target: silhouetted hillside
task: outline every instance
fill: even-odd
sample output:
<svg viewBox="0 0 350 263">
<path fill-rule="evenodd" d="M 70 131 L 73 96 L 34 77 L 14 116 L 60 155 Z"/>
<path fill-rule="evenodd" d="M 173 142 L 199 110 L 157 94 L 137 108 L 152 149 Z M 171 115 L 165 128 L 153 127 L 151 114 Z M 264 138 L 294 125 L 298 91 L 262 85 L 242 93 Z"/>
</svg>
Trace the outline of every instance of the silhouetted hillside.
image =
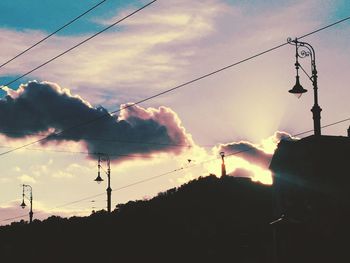
<svg viewBox="0 0 350 263">
<path fill-rule="evenodd" d="M 41 222 L 36 220 L 30 225 L 22 222 L 0 228 L 0 248 L 1 262 L 75 262 L 258 262 L 271 262 L 271 244 L 272 238 L 269 223 L 273 220 L 272 213 L 272 194 L 271 187 L 254 183 L 248 179 L 228 177 L 219 179 L 212 175 L 188 183 L 177 189 L 171 189 L 148 201 L 132 201 L 119 206 L 110 215 L 103 211 L 95 213 L 88 217 L 73 217 L 69 219 L 57 217 L 51 217 Z"/>
</svg>

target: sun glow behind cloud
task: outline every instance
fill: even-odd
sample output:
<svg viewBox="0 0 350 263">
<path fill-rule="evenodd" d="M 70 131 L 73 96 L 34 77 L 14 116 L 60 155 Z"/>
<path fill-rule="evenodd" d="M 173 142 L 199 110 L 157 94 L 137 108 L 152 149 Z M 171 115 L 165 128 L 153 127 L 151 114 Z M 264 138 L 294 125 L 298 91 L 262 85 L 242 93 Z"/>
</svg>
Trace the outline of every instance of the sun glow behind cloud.
<svg viewBox="0 0 350 263">
<path fill-rule="evenodd" d="M 269 185 L 273 184 L 271 171 L 263 168 L 257 165 L 253 164 L 242 158 L 234 156 L 230 156 L 225 158 L 225 162 L 226 170 L 227 175 L 233 175 L 237 169 L 243 169 L 247 170 L 251 172 L 250 176 L 249 176 L 252 181 Z M 221 160 L 217 160 L 209 163 L 204 166 L 206 170 L 210 173 L 220 176 L 221 174 Z M 238 176 L 246 177 L 246 176 L 238 174 Z"/>
<path fill-rule="evenodd" d="M 245 141 L 234 142 L 226 144 L 221 144 L 212 148 L 212 153 L 217 155 L 220 151 L 226 151 L 225 163 L 226 169 L 226 174 L 231 176 L 248 177 L 253 181 L 269 185 L 273 185 L 273 177 L 271 172 L 269 169 L 269 165 L 273 154 L 277 147 L 281 139 L 294 139 L 288 133 L 277 131 L 271 136 L 262 140 L 260 144 L 255 144 Z M 205 169 L 210 173 L 221 175 L 221 159 L 205 164 Z"/>
</svg>

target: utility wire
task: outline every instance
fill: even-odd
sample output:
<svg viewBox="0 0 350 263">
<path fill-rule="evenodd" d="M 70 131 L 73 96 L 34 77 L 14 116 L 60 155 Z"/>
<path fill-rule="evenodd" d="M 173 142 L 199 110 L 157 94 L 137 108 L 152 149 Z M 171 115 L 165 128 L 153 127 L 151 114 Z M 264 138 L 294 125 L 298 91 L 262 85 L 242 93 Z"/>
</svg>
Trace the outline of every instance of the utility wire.
<svg viewBox="0 0 350 263">
<path fill-rule="evenodd" d="M 118 191 L 146 182 L 151 181 L 164 176 L 195 167 L 202 164 L 218 160 L 218 158 L 209 159 L 199 163 L 194 164 L 190 166 L 185 167 L 181 167 L 177 169 L 158 175 L 141 180 L 118 188 L 113 188 L 114 192 Z M 59 205 L 55 207 L 48 210 L 49 211 L 59 208 L 65 207 L 74 204 L 95 198 L 106 194 L 104 193 L 94 195 L 90 196 L 77 200 Z M 255 147 L 251 147 L 251 148 L 243 150 L 233 152 L 226 155 L 226 157 L 236 155 L 256 149 Z M 320 128 L 322 129 L 342 123 L 350 120 L 350 118 L 345 119 L 325 125 Z M 0 222 L 3 222 L 12 220 L 25 217 L 27 214 L 19 216 L 8 218 L 1 220 Z M 315 130 L 310 130 L 292 135 L 291 136 L 291 137 L 295 137 L 300 135 L 314 131 Z M 35 214 L 39 214 L 44 213 L 44 211 L 40 211 L 35 213 Z"/>
<path fill-rule="evenodd" d="M 167 175 L 175 173 L 184 169 L 183 167 L 176 169 L 169 172 L 168 172 L 158 175 L 141 180 L 118 188 L 113 188 L 112 191 L 115 192 L 131 187 L 139 184 L 153 180 L 158 178 L 163 177 Z M 51 210 L 64 207 L 81 202 L 92 199 L 93 198 L 105 195 L 107 193 L 103 192 L 105 193 L 102 193 L 90 196 L 74 201 L 70 202 L 57 206 L 52 209 L 49 210 Z"/>
<path fill-rule="evenodd" d="M 303 35 L 298 38 L 299 39 L 301 39 L 309 36 L 313 34 L 317 33 L 321 31 L 329 28 L 336 25 L 346 21 L 350 19 L 350 15 L 349 17 L 344 18 L 335 22 L 325 26 L 313 31 Z"/>
<path fill-rule="evenodd" d="M 158 0 L 154 0 L 138 9 L 124 17 L 110 25 L 91 36 L 80 42 L 72 47 L 52 58 L 41 64 L 33 69 L 14 79 L 3 85 L 2 85 L 1 89 L 4 86 L 8 86 L 28 75 L 33 72 L 41 68 L 55 60 L 87 42 L 92 39 L 111 28 L 123 21 L 139 12 L 152 4 Z"/>
<path fill-rule="evenodd" d="M 51 37 L 57 33 L 73 23 L 96 8 L 108 0 L 103 0 L 90 8 L 81 14 L 65 24 L 54 31 L 31 46 L 19 53 L 17 55 L 10 59 L 0 65 L 0 68 L 4 67 L 6 65 L 27 52 L 37 46 Z"/>
<path fill-rule="evenodd" d="M 0 221 L 1 222 L 9 221 L 12 220 L 22 218 L 28 216 L 28 214 L 24 214 L 24 215 L 17 216 L 15 217 L 7 218 L 3 220 Z"/>
<path fill-rule="evenodd" d="M 147 7 L 158 0 L 154 0 L 145 5 L 123 18 L 119 20 L 107 27 L 86 39 L 76 45 L 47 61 L 17 78 L 5 84 L 0 87 L 7 86 L 26 76 L 40 68 L 46 65 L 76 48 L 95 37 L 109 29 L 119 23 Z M 229 65 L 218 70 L 205 75 L 201 77 L 196 80 L 191 81 L 185 85 L 192 83 L 222 71 L 249 60 L 267 53 L 284 46 L 289 43 L 284 43 L 270 49 L 257 54 L 253 56 L 236 63 Z M 350 16 L 345 18 L 323 27 L 298 37 L 300 39 L 307 37 L 311 35 L 319 32 L 346 21 L 350 19 Z"/>
<path fill-rule="evenodd" d="M 135 144 L 156 145 L 162 146 L 177 147 L 181 147 L 186 148 L 184 147 L 190 148 L 194 147 L 194 145 L 184 144 L 166 143 L 162 143 L 147 141 L 139 141 L 125 140 L 121 140 L 108 138 L 88 137 L 83 136 L 85 137 L 80 137 L 81 140 L 96 141 L 101 141 L 114 143 L 119 144 Z M 46 135 L 37 133 L 23 132 L 13 130 L 9 131 L 10 130 L 6 130 L 4 131 L 0 131 L 0 133 L 5 134 L 18 134 L 26 136 L 34 136 L 45 137 L 49 135 Z M 199 145 L 204 148 L 206 148 L 204 147 L 210 148 L 214 146 L 215 145 Z M 12 147 L 2 146 L 5 148 L 10 148 Z"/>
<path fill-rule="evenodd" d="M 132 107 L 150 100 L 165 94 L 169 93 L 193 83 L 228 69 L 248 61 L 280 48 L 288 44 L 286 41 L 285 43 L 278 45 L 249 57 L 216 70 L 206 74 L 184 83 L 151 96 L 131 104 L 126 105 L 116 110 L 109 113 L 104 114 L 94 119 L 84 122 L 78 124 L 70 127 L 57 133 L 53 133 L 43 138 L 26 144 L 4 152 L 0 153 L 0 157 L 1 156 L 43 141 L 47 140 L 51 136 L 58 135 L 76 128 L 82 126 L 92 123 L 111 115 L 119 112 L 125 109 Z M 331 24 L 313 31 L 298 38 L 304 38 L 311 35 L 319 32 L 326 29 L 345 21 L 349 20 L 350 16 Z M 146 5 L 134 12 L 135 13 L 156 1 L 156 0 Z M 133 13 L 129 15 L 130 17 Z M 128 17 L 122 19 L 126 19 Z"/>
<path fill-rule="evenodd" d="M 348 121 L 350 121 L 350 117 L 345 119 L 344 119 L 336 122 L 325 125 L 320 128 L 325 128 L 338 124 Z M 303 132 L 293 135 L 293 137 L 295 137 L 308 133 L 315 131 L 313 130 L 314 129 Z"/>
<path fill-rule="evenodd" d="M 336 122 L 335 122 L 325 125 L 321 126 L 321 130 L 322 129 L 336 125 L 347 121 L 350 121 L 350 117 Z M 248 152 L 252 150 L 256 149 L 256 148 L 252 146 L 251 148 L 243 150 L 237 151 L 231 153 L 225 154 L 226 157 L 239 154 L 241 153 Z M 295 137 L 309 133 L 314 131 L 314 129 L 310 129 L 312 130 L 309 130 L 295 134 L 289 136 L 291 137 Z M 217 158 L 213 159 L 207 160 L 197 164 L 193 164 L 195 165 L 202 164 L 213 161 L 217 160 L 219 158 Z"/>
<path fill-rule="evenodd" d="M 166 146 L 183 147 L 192 147 L 196 146 L 204 148 L 209 147 L 207 148 L 212 148 L 216 146 L 217 146 L 217 144 L 209 145 L 192 145 L 194 146 L 186 145 L 166 144 L 156 143 L 140 142 L 122 141 L 106 140 L 102 138 L 98 139 L 97 138 L 93 140 L 99 140 L 108 142 L 125 143 L 130 144 L 128 143 L 137 144 L 146 144 Z M 63 149 L 58 149 L 60 150 L 55 149 L 37 148 L 24 148 L 24 150 L 37 151 L 49 152 L 66 153 L 75 154 L 94 155 L 98 155 L 102 153 L 89 152 L 79 151 L 74 151 Z M 117 153 L 105 153 L 103 154 L 107 154 L 110 156 L 122 156 L 130 158 L 148 158 L 152 159 L 157 157 L 154 156 L 134 155 L 133 155 Z M 331 126 L 349 121 L 350 121 L 350 117 L 333 123 L 322 126 L 321 128 L 326 128 Z M 312 128 L 312 130 L 304 131 L 304 132 L 293 135 L 291 136 L 295 137 L 315 131 Z M 4 145 L 0 145 L 0 148 L 12 148 L 13 150 L 13 147 Z"/>
<path fill-rule="evenodd" d="M 106 154 L 111 157 L 116 157 L 116 156 L 132 158 L 150 158 L 148 159 L 161 158 L 159 157 L 153 156 L 135 155 L 124 154 L 114 153 L 106 153 L 98 152 L 100 153 L 94 152 L 87 152 L 79 151 L 61 150 L 49 149 L 31 148 L 24 148 L 24 150 L 37 151 L 50 152 L 63 153 L 74 154 L 91 155 L 95 155 L 97 156 L 101 154 Z M 4 147 L 5 146 L 0 146 L 0 147 Z"/>
<path fill-rule="evenodd" d="M 129 184 L 122 187 L 116 188 L 113 189 L 114 192 L 122 190 L 132 186 L 156 179 L 157 178 L 163 177 L 170 174 L 177 172 L 184 169 L 185 168 L 181 167 L 172 171 L 148 178 Z M 55 209 L 56 209 L 68 206 L 85 201 L 104 195 L 105 195 L 105 191 L 104 193 L 102 193 L 90 196 L 77 200 L 59 205 L 47 210 L 48 211 L 40 211 L 35 213 L 36 215 L 39 214 L 46 213 Z M 9 221 L 12 220 L 25 217 L 29 215 L 27 214 L 19 216 L 4 219 L 0 221 L 1 222 Z"/>
</svg>

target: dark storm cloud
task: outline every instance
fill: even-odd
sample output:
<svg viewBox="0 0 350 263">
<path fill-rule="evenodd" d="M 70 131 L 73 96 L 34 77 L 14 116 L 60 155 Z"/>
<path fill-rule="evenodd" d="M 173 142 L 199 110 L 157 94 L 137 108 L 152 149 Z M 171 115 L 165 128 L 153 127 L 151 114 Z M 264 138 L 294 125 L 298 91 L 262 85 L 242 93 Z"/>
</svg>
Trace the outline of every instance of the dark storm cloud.
<svg viewBox="0 0 350 263">
<path fill-rule="evenodd" d="M 122 110 L 118 116 L 111 116 L 104 107 L 94 108 L 80 97 L 71 95 L 69 90 L 63 89 L 56 84 L 45 82 L 31 82 L 22 86 L 16 91 L 7 90 L 7 96 L 0 100 L 0 132 L 11 138 L 21 138 L 36 133 L 55 132 L 57 135 L 51 135 L 47 141 L 83 141 L 90 153 L 100 152 L 110 154 L 137 154 L 146 155 L 158 152 L 165 152 L 178 153 L 183 149 L 179 147 L 173 147 L 173 145 L 192 145 L 192 139 L 186 132 L 176 114 L 170 109 L 165 107 L 146 109 L 137 106 Z M 78 125 L 84 123 L 86 125 Z"/>
<path fill-rule="evenodd" d="M 221 151 L 224 151 L 226 155 L 234 154 L 236 156 L 244 159 L 251 163 L 257 164 L 258 165 L 264 168 L 268 167 L 271 160 L 272 155 L 267 153 L 248 142 L 237 142 L 239 143 L 234 143 L 223 145 L 221 145 Z"/>
<path fill-rule="evenodd" d="M 278 131 L 274 133 L 274 138 L 276 142 L 277 143 L 278 143 L 282 140 L 299 140 L 295 137 L 291 137 L 293 136 L 288 133 L 282 131 Z"/>
<path fill-rule="evenodd" d="M 271 163 L 272 154 L 267 153 L 257 146 L 249 142 L 241 141 L 242 142 L 237 142 L 226 144 L 220 145 L 219 150 L 225 152 L 225 155 L 230 155 L 232 154 L 245 160 L 253 164 L 259 165 L 261 167 L 267 169 Z M 288 133 L 277 131 L 271 139 L 276 145 L 282 140 L 290 140 L 294 139 Z"/>
</svg>

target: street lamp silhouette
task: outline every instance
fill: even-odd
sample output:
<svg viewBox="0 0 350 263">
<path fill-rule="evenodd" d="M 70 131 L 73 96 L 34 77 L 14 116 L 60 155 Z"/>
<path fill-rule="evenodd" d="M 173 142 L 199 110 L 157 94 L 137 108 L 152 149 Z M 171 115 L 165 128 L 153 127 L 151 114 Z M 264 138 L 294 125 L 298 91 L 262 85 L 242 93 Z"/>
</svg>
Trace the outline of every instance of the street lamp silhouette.
<svg viewBox="0 0 350 263">
<path fill-rule="evenodd" d="M 32 203 L 33 201 L 32 187 L 29 185 L 22 184 L 22 202 L 20 206 L 21 206 L 23 210 L 26 206 L 25 201 L 24 199 L 27 198 L 30 202 L 29 220 L 29 223 L 32 223 L 33 217 Z M 29 196 L 28 198 L 25 192 L 28 187 L 29 191 Z"/>
<path fill-rule="evenodd" d="M 287 41 L 289 44 L 294 45 L 296 49 L 296 53 L 295 55 L 296 59 L 295 66 L 297 75 L 296 76 L 296 83 L 292 89 L 288 91 L 300 98 L 302 94 L 308 91 L 302 87 L 299 80 L 299 68 L 301 68 L 311 81 L 313 85 L 314 93 L 314 104 L 312 109 L 314 126 L 314 132 L 315 136 L 321 136 L 321 112 L 322 110 L 318 104 L 318 99 L 317 72 L 315 58 L 315 52 L 312 46 L 308 43 L 299 41 L 296 37 L 294 40 L 288 37 Z M 311 60 L 311 71 L 312 75 L 310 76 L 303 68 L 299 63 L 298 58 L 304 58 L 309 56 Z"/>
<path fill-rule="evenodd" d="M 107 211 L 110 212 L 111 212 L 111 194 L 112 190 L 110 186 L 110 170 L 111 172 L 110 165 L 110 159 L 108 155 L 106 154 L 99 154 L 98 159 L 98 174 L 95 180 L 93 181 L 95 181 L 99 184 L 103 181 L 104 181 L 102 177 L 101 176 L 101 168 L 103 169 L 101 165 L 102 160 L 106 161 L 107 163 L 107 173 L 106 171 L 108 186 L 106 190 L 107 192 Z M 103 159 L 101 158 L 102 156 L 103 158 Z"/>
</svg>

